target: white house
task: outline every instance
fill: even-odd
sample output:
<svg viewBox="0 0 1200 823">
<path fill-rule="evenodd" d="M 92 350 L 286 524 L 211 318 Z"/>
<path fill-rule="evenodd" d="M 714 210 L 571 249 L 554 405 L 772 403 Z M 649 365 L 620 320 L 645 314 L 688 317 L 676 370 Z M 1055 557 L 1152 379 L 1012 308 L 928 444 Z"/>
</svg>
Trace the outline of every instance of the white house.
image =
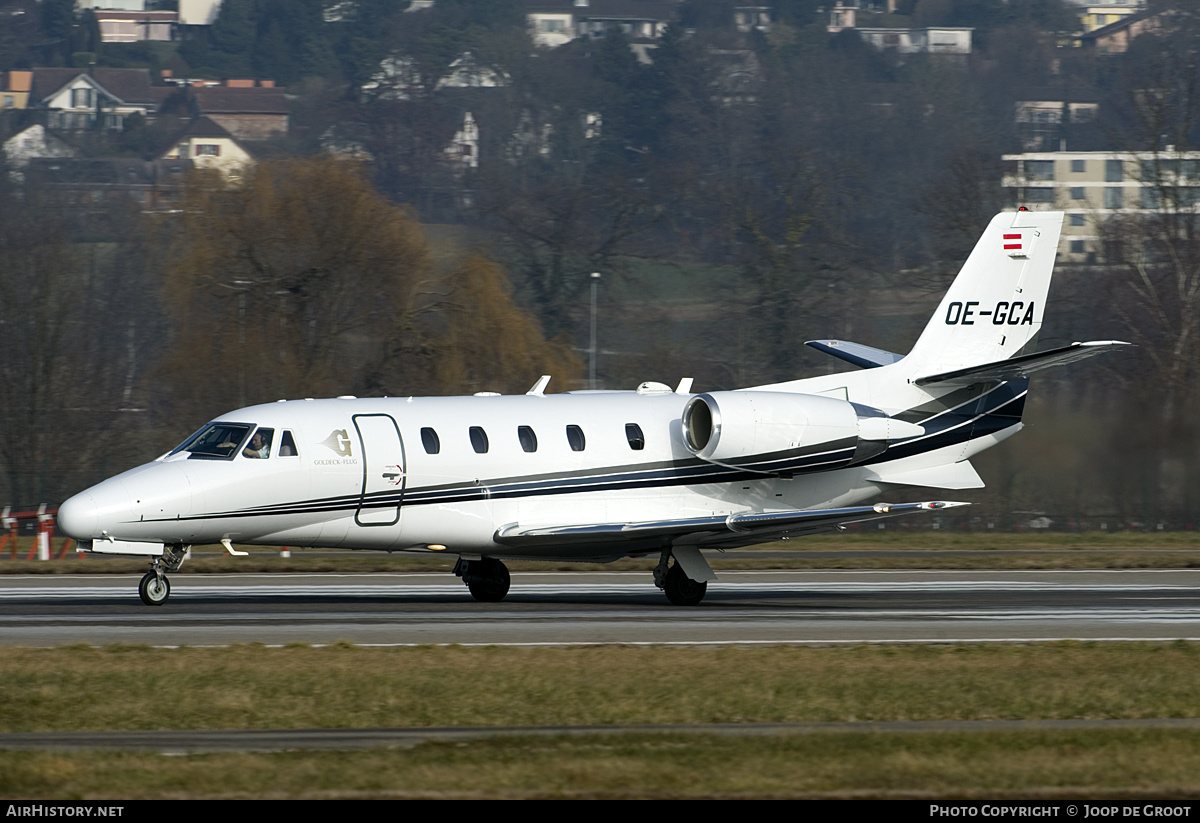
<svg viewBox="0 0 1200 823">
<path fill-rule="evenodd" d="M 479 161 L 479 129 L 473 117 L 472 113 L 468 111 L 464 115 L 462 126 L 456 132 L 450 143 L 444 150 L 445 157 L 455 170 L 461 172 L 477 169 Z"/>
<path fill-rule="evenodd" d="M 218 16 L 221 5 L 221 0 L 179 0 L 179 25 L 212 25 Z"/>
<path fill-rule="evenodd" d="M 32 72 L 32 89 L 30 95 L 30 107 L 46 111 L 46 126 L 67 131 L 92 128 L 99 117 L 102 128 L 122 130 L 129 115 L 153 116 L 159 102 L 151 87 L 148 69 L 97 68 L 90 71 L 72 68 L 34 68 Z"/>
<path fill-rule="evenodd" d="M 169 148 L 159 156 L 159 160 L 191 160 L 195 168 L 219 171 L 227 180 L 239 180 L 245 168 L 254 162 L 252 157 L 233 137 L 229 132 L 210 118 L 202 116 L 189 123 L 173 140 Z"/>
<path fill-rule="evenodd" d="M 139 11 L 98 9 L 93 12 L 99 28 L 102 43 L 127 43 L 143 41 L 158 41 L 167 42 L 175 39 L 175 30 L 179 20 L 179 13 L 172 11 Z"/>
<path fill-rule="evenodd" d="M 78 156 L 77 150 L 58 138 L 48 133 L 41 124 L 28 127 L 7 140 L 0 147 L 10 168 L 9 175 L 14 181 L 20 183 L 25 178 L 22 169 L 35 159 L 48 158 L 73 158 Z"/>
</svg>

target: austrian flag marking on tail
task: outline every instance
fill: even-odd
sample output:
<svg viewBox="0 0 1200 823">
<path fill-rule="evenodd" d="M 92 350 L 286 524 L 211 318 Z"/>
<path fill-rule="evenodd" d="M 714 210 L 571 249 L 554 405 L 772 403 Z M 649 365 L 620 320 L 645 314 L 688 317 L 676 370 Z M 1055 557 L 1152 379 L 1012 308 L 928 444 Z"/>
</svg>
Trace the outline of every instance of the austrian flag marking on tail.
<svg viewBox="0 0 1200 823">
<path fill-rule="evenodd" d="M 1022 235 L 1019 233 L 1005 233 L 1003 236 L 1004 243 L 1003 248 L 1006 250 L 1018 250 L 1022 249 Z"/>
</svg>

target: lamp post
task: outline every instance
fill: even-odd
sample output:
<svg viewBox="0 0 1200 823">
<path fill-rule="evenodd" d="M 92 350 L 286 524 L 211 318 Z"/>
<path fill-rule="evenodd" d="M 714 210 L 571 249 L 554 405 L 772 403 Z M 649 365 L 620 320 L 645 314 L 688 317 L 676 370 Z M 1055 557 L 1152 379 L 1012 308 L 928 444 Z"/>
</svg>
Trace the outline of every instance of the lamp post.
<svg viewBox="0 0 1200 823">
<path fill-rule="evenodd" d="M 597 347 L 596 336 L 597 314 L 597 295 L 598 283 L 601 276 L 599 272 L 591 272 L 590 277 L 591 282 L 590 313 L 589 380 L 589 389 L 596 390 L 596 363 Z"/>
</svg>

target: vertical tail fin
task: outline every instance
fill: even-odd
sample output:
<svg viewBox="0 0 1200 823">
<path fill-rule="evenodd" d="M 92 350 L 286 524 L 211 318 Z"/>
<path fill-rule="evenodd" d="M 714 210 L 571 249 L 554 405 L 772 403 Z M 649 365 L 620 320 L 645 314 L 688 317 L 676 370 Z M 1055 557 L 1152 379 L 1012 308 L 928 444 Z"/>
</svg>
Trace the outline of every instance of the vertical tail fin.
<svg viewBox="0 0 1200 823">
<path fill-rule="evenodd" d="M 916 373 L 946 372 L 1004 360 L 1020 354 L 1035 339 L 1041 327 L 1046 297 L 1052 275 L 1064 213 L 1019 211 L 998 214 L 993 218 L 905 361 Z"/>
</svg>

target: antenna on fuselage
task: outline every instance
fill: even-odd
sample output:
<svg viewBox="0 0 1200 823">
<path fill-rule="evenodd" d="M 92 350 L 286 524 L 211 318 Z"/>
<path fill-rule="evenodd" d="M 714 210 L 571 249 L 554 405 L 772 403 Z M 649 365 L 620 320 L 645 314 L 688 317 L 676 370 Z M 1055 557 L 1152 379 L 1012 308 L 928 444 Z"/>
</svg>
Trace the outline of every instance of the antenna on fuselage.
<svg viewBox="0 0 1200 823">
<path fill-rule="evenodd" d="M 546 388 L 551 380 L 551 375 L 542 375 L 534 385 L 533 387 L 526 392 L 526 395 L 533 396 L 543 396 Z"/>
</svg>

